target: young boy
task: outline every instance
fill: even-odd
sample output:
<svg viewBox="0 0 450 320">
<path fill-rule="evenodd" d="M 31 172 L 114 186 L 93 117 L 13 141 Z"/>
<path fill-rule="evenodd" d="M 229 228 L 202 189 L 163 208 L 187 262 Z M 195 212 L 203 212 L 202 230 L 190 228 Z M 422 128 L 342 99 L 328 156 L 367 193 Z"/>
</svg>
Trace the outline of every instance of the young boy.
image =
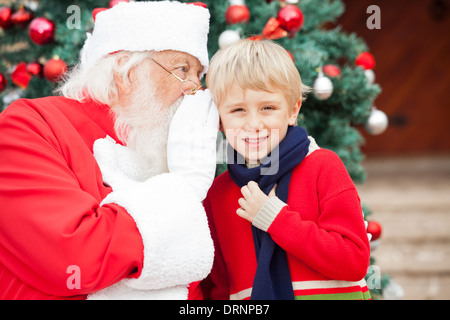
<svg viewBox="0 0 450 320">
<path fill-rule="evenodd" d="M 221 127 L 232 150 L 227 161 L 228 170 L 216 178 L 204 202 L 216 250 L 216 258 L 210 275 L 203 283 L 205 298 L 213 299 L 371 299 L 364 279 L 369 263 L 369 245 L 357 191 L 343 164 L 336 154 L 331 151 L 319 148 L 303 128 L 295 126 L 305 90 L 298 72 L 291 58 L 284 48 L 270 41 L 241 40 L 237 43 L 218 52 L 211 61 L 206 80 L 207 85 L 216 104 L 221 118 Z"/>
</svg>

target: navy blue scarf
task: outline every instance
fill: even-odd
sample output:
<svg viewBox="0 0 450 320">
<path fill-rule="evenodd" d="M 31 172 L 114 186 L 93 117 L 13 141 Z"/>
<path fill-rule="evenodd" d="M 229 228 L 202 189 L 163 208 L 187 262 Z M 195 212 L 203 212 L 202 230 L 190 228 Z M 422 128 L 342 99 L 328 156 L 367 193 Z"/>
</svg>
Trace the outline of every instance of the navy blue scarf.
<svg viewBox="0 0 450 320">
<path fill-rule="evenodd" d="M 253 168 L 247 168 L 243 157 L 230 147 L 228 150 L 228 159 L 233 159 L 233 162 L 228 161 L 228 167 L 229 173 L 234 182 L 240 187 L 247 185 L 249 181 L 253 181 L 257 182 L 261 190 L 267 195 L 277 183 L 276 194 L 280 200 L 287 202 L 289 184 L 293 170 L 303 159 L 307 155 L 310 143 L 306 130 L 300 127 L 289 127 L 286 136 L 281 142 L 266 158 L 262 160 L 260 166 Z M 285 251 L 275 243 L 269 234 L 257 228 L 252 225 L 252 230 L 257 260 L 257 268 L 253 284 L 251 300 L 290 300 L 294 299 L 294 294 Z"/>
</svg>

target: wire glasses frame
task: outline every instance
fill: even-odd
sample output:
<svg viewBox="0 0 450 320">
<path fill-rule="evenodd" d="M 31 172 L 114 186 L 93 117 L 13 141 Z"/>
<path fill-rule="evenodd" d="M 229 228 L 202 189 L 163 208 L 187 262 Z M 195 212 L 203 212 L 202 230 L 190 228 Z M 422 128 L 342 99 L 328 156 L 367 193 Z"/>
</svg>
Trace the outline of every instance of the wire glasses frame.
<svg viewBox="0 0 450 320">
<path fill-rule="evenodd" d="M 181 82 L 180 87 L 180 89 L 184 95 L 192 95 L 203 88 L 202 85 L 199 85 L 193 81 L 188 79 L 186 80 L 182 79 L 178 76 L 167 69 L 158 62 L 155 59 L 151 58 L 154 62 L 164 70 Z"/>
</svg>

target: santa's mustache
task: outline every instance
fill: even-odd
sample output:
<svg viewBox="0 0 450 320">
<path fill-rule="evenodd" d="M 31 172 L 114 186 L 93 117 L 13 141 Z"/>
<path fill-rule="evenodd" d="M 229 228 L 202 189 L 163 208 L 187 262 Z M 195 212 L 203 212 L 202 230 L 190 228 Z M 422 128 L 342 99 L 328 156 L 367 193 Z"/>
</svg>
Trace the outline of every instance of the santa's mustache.
<svg viewBox="0 0 450 320">
<path fill-rule="evenodd" d="M 170 106 L 165 106 L 156 99 L 154 95 L 150 97 L 149 92 L 137 94 L 130 105 L 124 108 L 116 108 L 116 117 L 115 128 L 118 138 L 126 145 L 133 150 L 139 155 L 142 169 L 141 180 L 145 180 L 151 176 L 165 172 L 168 172 L 167 159 L 167 140 L 171 121 L 183 98 L 178 99 Z"/>
</svg>

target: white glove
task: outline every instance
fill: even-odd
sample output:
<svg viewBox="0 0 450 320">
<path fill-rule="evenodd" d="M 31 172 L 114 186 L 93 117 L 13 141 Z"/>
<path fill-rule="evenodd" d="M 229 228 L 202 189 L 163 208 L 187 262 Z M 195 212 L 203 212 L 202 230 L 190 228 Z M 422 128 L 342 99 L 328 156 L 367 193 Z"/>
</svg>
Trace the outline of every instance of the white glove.
<svg viewBox="0 0 450 320">
<path fill-rule="evenodd" d="M 182 102 L 174 116 L 170 126 L 167 147 L 168 162 L 169 172 L 181 175 L 186 178 L 192 187 L 200 202 L 205 198 L 214 178 L 216 167 L 216 142 L 219 125 L 219 115 L 216 107 L 210 95 L 209 90 L 199 91 L 194 95 L 185 96 Z"/>
<path fill-rule="evenodd" d="M 102 173 L 103 181 L 111 187 L 115 191 L 129 187 L 130 184 L 138 182 L 140 174 L 144 165 L 144 161 L 134 150 L 116 143 L 111 137 L 107 136 L 107 137 L 96 140 L 93 146 L 94 155 Z"/>
</svg>

